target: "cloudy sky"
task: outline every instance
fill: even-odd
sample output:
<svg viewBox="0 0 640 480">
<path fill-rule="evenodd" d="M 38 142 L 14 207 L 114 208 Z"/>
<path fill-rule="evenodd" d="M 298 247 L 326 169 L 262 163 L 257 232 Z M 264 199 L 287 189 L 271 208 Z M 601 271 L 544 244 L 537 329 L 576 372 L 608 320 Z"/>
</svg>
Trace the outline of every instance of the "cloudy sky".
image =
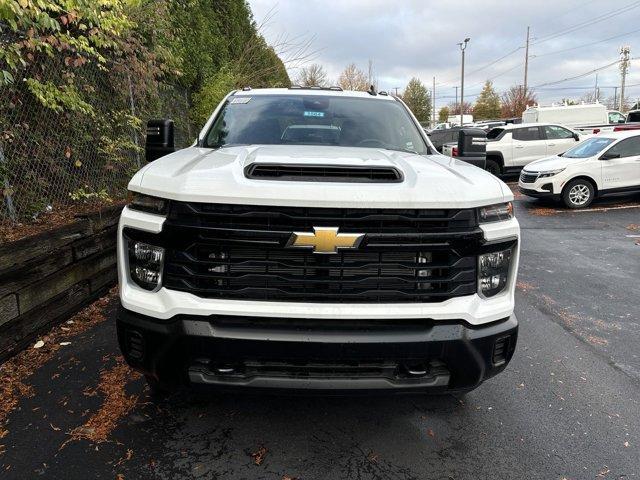
<svg viewBox="0 0 640 480">
<path fill-rule="evenodd" d="M 466 52 L 465 99 L 474 100 L 485 80 L 492 79 L 498 91 L 523 82 L 526 28 L 531 27 L 529 85 L 534 87 L 540 102 L 549 103 L 565 98 L 578 98 L 595 86 L 596 72 L 564 82 L 560 80 L 581 75 L 617 61 L 620 45 L 629 45 L 639 60 L 632 60 L 627 80 L 629 97 L 640 97 L 640 1 L 624 0 L 526 0 L 517 2 L 505 0 L 459 0 L 455 2 L 443 0 L 249 0 L 257 23 L 266 22 L 262 32 L 273 45 L 311 43 L 307 51 L 313 53 L 311 62 L 323 64 L 331 79 L 336 79 L 347 63 L 354 62 L 365 72 L 371 58 L 380 89 L 393 90 L 396 86 L 401 91 L 411 77 L 416 76 L 430 87 L 435 75 L 437 107 L 453 102 L 460 75 L 460 53 L 457 43 L 468 37 L 472 38 Z M 613 96 L 615 86 L 620 84 L 620 74 L 616 64 L 597 72 L 598 82 L 606 96 Z M 291 77 L 295 78 L 298 66 L 297 62 L 287 62 Z"/>
</svg>

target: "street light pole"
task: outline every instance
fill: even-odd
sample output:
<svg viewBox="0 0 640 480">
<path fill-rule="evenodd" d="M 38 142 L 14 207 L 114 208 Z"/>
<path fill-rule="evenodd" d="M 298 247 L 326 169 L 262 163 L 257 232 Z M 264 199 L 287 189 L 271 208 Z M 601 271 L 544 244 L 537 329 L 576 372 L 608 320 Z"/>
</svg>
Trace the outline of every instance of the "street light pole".
<svg viewBox="0 0 640 480">
<path fill-rule="evenodd" d="M 457 44 L 460 48 L 462 57 L 461 70 L 461 83 L 460 106 L 460 126 L 463 127 L 463 119 L 464 97 L 464 72 L 465 56 L 465 52 L 467 45 L 471 38 L 467 38 L 462 42 Z"/>
</svg>

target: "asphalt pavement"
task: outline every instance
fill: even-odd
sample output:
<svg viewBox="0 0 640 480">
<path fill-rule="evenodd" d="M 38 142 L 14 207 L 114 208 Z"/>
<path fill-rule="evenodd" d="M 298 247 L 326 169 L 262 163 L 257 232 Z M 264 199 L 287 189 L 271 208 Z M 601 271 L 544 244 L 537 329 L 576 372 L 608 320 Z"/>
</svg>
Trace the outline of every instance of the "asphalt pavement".
<svg viewBox="0 0 640 480">
<path fill-rule="evenodd" d="M 331 398 L 202 394 L 182 390 L 163 401 L 152 401 L 143 381 L 122 363 L 115 339 L 114 300 L 103 309 L 106 319 L 69 338 L 55 337 L 72 343 L 57 348 L 32 374 L 23 375 L 15 407 L 8 415 L 4 438 L 0 438 L 0 479 L 50 478 L 55 479 L 302 479 L 632 479 L 640 477 L 640 226 L 640 196 L 609 199 L 595 204 L 589 211 L 572 212 L 518 196 L 515 209 L 523 230 L 522 253 L 516 307 L 521 326 L 518 348 L 506 371 L 465 396 Z"/>
</svg>

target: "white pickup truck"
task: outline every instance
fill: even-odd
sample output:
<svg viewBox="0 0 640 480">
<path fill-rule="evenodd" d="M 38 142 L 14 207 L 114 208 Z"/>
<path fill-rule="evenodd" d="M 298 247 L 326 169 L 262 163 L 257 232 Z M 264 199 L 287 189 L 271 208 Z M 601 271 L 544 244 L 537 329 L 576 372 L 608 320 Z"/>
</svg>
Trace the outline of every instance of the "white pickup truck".
<svg viewBox="0 0 640 480">
<path fill-rule="evenodd" d="M 486 169 L 496 175 L 519 170 L 530 162 L 566 151 L 588 136 L 565 127 L 555 124 L 537 123 L 531 124 L 511 124 L 495 128 L 489 131 L 487 135 L 487 152 Z M 455 156 L 454 144 L 443 145 L 443 154 L 449 156 Z"/>
<path fill-rule="evenodd" d="M 290 88 L 233 91 L 221 102 L 191 147 L 173 152 L 173 124 L 169 120 L 148 122 L 147 157 L 151 162 L 136 173 L 128 186 L 134 198 L 121 214 L 118 237 L 118 259 L 121 307 L 116 319 L 119 342 L 126 361 L 144 374 L 153 389 L 161 389 L 180 381 L 226 389 L 295 389 L 340 391 L 433 392 L 468 391 L 505 368 L 516 347 L 518 325 L 513 308 L 519 253 L 519 225 L 513 215 L 511 191 L 502 181 L 472 165 L 437 154 L 414 116 L 400 99 L 391 95 L 326 89 Z"/>
</svg>

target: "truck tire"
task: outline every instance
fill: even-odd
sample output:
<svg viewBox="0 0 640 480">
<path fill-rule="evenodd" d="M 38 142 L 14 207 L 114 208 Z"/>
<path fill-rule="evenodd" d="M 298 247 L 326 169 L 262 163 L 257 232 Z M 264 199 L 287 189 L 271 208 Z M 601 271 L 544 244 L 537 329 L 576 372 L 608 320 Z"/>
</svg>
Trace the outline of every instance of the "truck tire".
<svg viewBox="0 0 640 480">
<path fill-rule="evenodd" d="M 562 197 L 564 204 L 571 209 L 587 208 L 592 202 L 595 197 L 595 189 L 593 185 L 589 180 L 580 178 L 570 181 L 563 190 Z"/>
<path fill-rule="evenodd" d="M 502 174 L 502 171 L 500 165 L 497 161 L 493 159 L 487 158 L 486 161 L 486 165 L 485 169 L 489 172 L 498 177 Z"/>
</svg>

